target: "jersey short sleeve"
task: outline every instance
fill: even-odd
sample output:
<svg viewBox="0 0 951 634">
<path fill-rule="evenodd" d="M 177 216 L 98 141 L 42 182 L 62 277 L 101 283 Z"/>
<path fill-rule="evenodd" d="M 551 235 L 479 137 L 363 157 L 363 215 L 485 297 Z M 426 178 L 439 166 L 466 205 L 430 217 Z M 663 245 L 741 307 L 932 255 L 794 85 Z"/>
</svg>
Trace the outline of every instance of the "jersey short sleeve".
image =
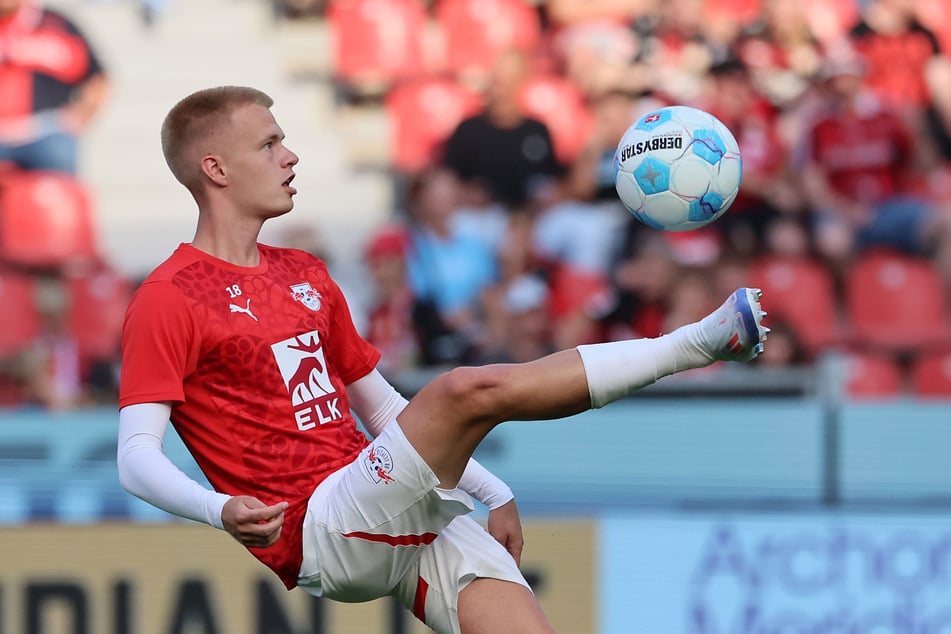
<svg viewBox="0 0 951 634">
<path fill-rule="evenodd" d="M 122 359 L 119 402 L 119 408 L 138 403 L 171 401 L 180 403 L 185 397 L 183 389 L 184 379 L 195 370 L 199 349 L 198 332 L 185 298 L 175 286 L 167 281 L 146 282 L 134 295 L 127 310 L 122 337 Z"/>
<path fill-rule="evenodd" d="M 327 345 L 332 364 L 338 369 L 341 379 L 345 385 L 362 378 L 375 368 L 380 359 L 381 353 L 372 345 L 360 336 L 354 323 L 345 297 L 337 284 L 330 282 L 328 289 L 331 294 L 334 308 L 332 319 L 332 337 Z"/>
</svg>

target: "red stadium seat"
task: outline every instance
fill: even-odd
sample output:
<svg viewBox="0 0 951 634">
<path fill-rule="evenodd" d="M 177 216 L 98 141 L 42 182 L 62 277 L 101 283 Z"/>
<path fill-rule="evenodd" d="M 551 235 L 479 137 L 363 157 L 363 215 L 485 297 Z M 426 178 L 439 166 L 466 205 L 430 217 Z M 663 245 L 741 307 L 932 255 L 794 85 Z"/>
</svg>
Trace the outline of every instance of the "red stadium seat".
<svg viewBox="0 0 951 634">
<path fill-rule="evenodd" d="M 86 190 L 77 179 L 67 174 L 48 172 L 18 172 L 4 177 L 0 186 L 0 260 L 26 266 L 54 267 L 77 261 L 87 261 L 96 257 L 92 206 Z"/>
<path fill-rule="evenodd" d="M 829 270 L 817 261 L 804 257 L 767 256 L 754 262 L 749 271 L 749 285 L 763 290 L 765 307 L 771 318 L 786 321 L 799 337 L 808 351 L 813 354 L 838 341 L 838 316 L 833 278 Z"/>
<path fill-rule="evenodd" d="M 845 390 L 847 395 L 859 399 L 870 399 L 893 398 L 899 396 L 903 389 L 903 377 L 898 365 L 891 357 L 868 354 L 853 354 L 847 360 L 847 375 L 845 379 Z"/>
<path fill-rule="evenodd" d="M 560 262 L 552 267 L 549 280 L 550 293 L 549 300 L 549 308 L 552 315 L 555 319 L 559 319 L 589 305 L 598 296 L 608 290 L 608 282 L 604 275 L 597 272 L 587 271 Z"/>
<path fill-rule="evenodd" d="M 476 113 L 481 107 L 480 96 L 451 79 L 432 77 L 402 84 L 388 93 L 386 103 L 390 124 L 393 152 L 392 160 L 396 168 L 405 173 L 413 173 L 432 165 L 438 160 L 438 153 L 442 144 L 464 118 Z"/>
<path fill-rule="evenodd" d="M 132 285 L 128 280 L 108 268 L 103 267 L 93 273 L 68 278 L 66 286 L 68 301 L 66 320 L 67 332 L 77 341 L 81 357 L 85 360 L 115 358 L 119 349 L 119 341 L 126 308 L 132 292 Z"/>
<path fill-rule="evenodd" d="M 0 269 L 0 357 L 10 356 L 27 349 L 40 333 L 40 320 L 34 297 L 34 286 L 32 278 L 25 275 Z"/>
<path fill-rule="evenodd" d="M 521 96 L 522 106 L 526 114 L 545 123 L 549 130 L 556 154 L 561 162 L 570 163 L 576 158 L 588 139 L 593 123 L 592 114 L 581 91 L 566 78 L 555 76 L 537 76 L 528 80 L 522 89 Z"/>
<path fill-rule="evenodd" d="M 926 397 L 951 398 L 951 350 L 925 353 L 915 359 L 912 369 L 912 381 L 914 393 L 919 396 Z"/>
<path fill-rule="evenodd" d="M 949 340 L 949 324 L 942 283 L 939 273 L 928 260 L 883 250 L 863 254 L 852 265 L 846 274 L 846 299 L 852 343 L 858 346 L 869 346 L 895 350 L 914 351 L 926 346 L 939 345 Z"/>
<path fill-rule="evenodd" d="M 464 75 L 485 73 L 494 63 L 499 53 L 513 47 L 531 54 L 541 43 L 541 25 L 535 9 L 523 0 L 438 0 L 435 11 L 436 19 L 442 33 L 446 67 L 449 72 Z"/>
<path fill-rule="evenodd" d="M 337 79 L 362 92 L 384 92 L 395 82 L 422 74 L 427 66 L 425 51 L 427 16 L 422 3 L 417 0 L 332 0 L 327 11 L 327 18 L 333 41 L 333 67 Z"/>
</svg>

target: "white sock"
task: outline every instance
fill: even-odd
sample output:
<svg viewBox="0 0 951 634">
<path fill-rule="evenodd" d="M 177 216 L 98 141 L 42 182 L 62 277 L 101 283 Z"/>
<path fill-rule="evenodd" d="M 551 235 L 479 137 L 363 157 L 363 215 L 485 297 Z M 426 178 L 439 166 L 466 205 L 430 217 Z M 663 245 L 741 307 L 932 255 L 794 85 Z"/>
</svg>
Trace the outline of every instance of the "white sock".
<svg viewBox="0 0 951 634">
<path fill-rule="evenodd" d="M 715 360 L 703 343 L 701 323 L 693 323 L 682 327 L 669 334 L 653 339 L 649 338 L 578 346 L 586 374 L 592 408 L 599 408 L 655 382 L 660 378 L 680 371 L 707 366 Z"/>
</svg>

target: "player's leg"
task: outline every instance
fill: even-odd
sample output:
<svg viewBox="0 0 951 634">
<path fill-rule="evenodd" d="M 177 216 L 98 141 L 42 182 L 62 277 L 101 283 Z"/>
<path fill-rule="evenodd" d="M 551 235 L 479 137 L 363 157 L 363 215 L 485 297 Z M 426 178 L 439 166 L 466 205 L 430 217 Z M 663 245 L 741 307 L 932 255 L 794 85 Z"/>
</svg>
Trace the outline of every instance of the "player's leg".
<svg viewBox="0 0 951 634">
<path fill-rule="evenodd" d="M 440 487 L 450 489 L 455 487 L 476 446 L 493 427 L 503 421 L 522 418 L 553 419 L 585 411 L 591 406 L 582 360 L 576 349 L 558 352 L 527 364 L 497 364 L 479 367 L 460 367 L 436 377 L 419 391 L 399 415 L 397 419 L 406 437 L 440 480 Z"/>
<path fill-rule="evenodd" d="M 460 594 L 458 601 L 458 618 L 462 634 L 496 634 L 501 631 L 510 634 L 552 634 L 554 630 L 543 613 L 533 593 L 523 586 L 506 581 L 488 578 L 479 578 L 464 588 Z"/>
<path fill-rule="evenodd" d="M 470 516 L 454 518 L 441 532 L 433 543 L 421 551 L 414 567 L 405 574 L 393 592 L 405 607 L 439 634 L 523 633 L 528 634 L 548 634 L 553 631 L 537 602 L 534 595 L 510 554 Z"/>
<path fill-rule="evenodd" d="M 661 337 L 591 345 L 559 352 L 529 363 L 457 368 L 438 377 L 422 388 L 397 418 L 406 437 L 440 480 L 441 488 L 455 487 L 475 447 L 495 425 L 508 420 L 536 420 L 560 418 L 605 405 L 672 373 L 708 365 L 717 360 L 747 361 L 761 353 L 767 330 L 761 323 L 765 313 L 760 309 L 758 289 L 740 289 L 708 317 Z"/>
</svg>

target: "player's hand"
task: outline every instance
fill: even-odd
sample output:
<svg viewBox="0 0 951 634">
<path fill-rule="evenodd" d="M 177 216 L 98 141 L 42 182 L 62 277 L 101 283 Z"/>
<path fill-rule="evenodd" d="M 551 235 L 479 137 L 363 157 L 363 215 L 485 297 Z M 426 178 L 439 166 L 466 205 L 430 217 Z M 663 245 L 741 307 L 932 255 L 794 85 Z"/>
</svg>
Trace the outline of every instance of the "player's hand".
<svg viewBox="0 0 951 634">
<path fill-rule="evenodd" d="M 288 502 L 281 502 L 274 505 L 268 506 L 256 498 L 248 496 L 235 496 L 226 502 L 222 509 L 221 515 L 224 529 L 245 547 L 264 548 L 272 545 L 279 539 L 284 519 L 284 512 L 288 506 Z"/>
<path fill-rule="evenodd" d="M 521 522 L 515 501 L 514 499 L 488 513 L 488 531 L 513 557 L 517 565 L 519 564 L 524 544 Z"/>
</svg>

